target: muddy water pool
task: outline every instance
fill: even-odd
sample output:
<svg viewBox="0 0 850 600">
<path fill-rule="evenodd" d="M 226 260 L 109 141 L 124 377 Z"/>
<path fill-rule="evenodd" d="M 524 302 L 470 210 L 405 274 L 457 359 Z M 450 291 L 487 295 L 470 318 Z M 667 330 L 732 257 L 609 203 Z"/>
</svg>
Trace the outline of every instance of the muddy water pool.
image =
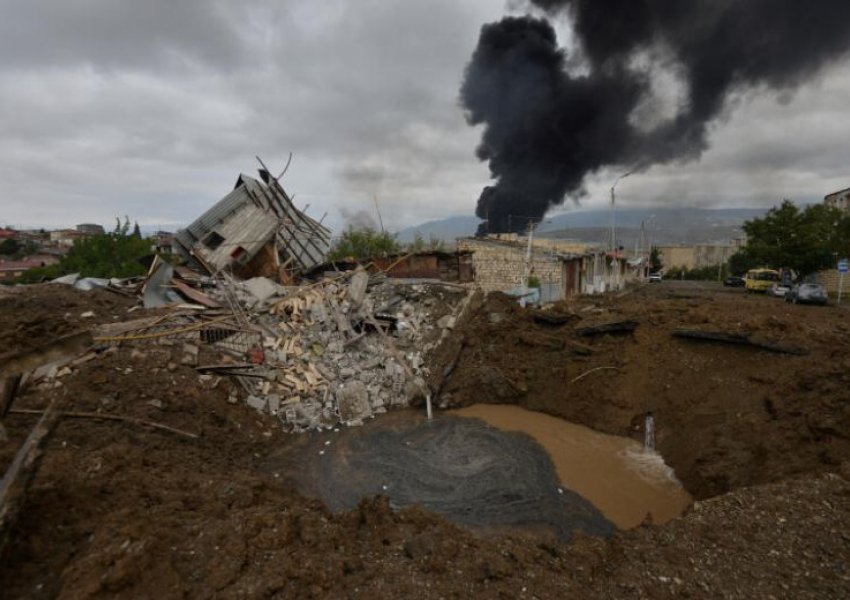
<svg viewBox="0 0 850 600">
<path fill-rule="evenodd" d="M 660 524 L 680 515 L 691 502 L 691 498 L 658 453 L 645 450 L 642 444 L 629 438 L 607 435 L 561 419 L 512 405 L 478 404 L 450 412 L 458 416 L 478 418 L 499 429 L 526 433 L 536 440 L 549 454 L 562 485 L 587 499 L 618 527 L 625 529 L 639 525 L 649 512 L 654 523 Z"/>
<path fill-rule="evenodd" d="M 320 499 L 333 511 L 353 510 L 363 498 L 384 494 L 395 508 L 417 505 L 441 514 L 455 522 L 486 533 L 505 533 L 513 531 L 550 531 L 567 541 L 575 530 L 604 537 L 618 528 L 636 527 L 650 512 L 654 523 L 661 523 L 680 514 L 691 500 L 659 456 L 630 439 L 600 434 L 556 418 L 507 405 L 477 405 L 426 419 L 424 412 L 407 410 L 382 415 L 360 427 L 304 435 L 268 458 L 264 469 L 292 482 L 302 494 Z"/>
</svg>

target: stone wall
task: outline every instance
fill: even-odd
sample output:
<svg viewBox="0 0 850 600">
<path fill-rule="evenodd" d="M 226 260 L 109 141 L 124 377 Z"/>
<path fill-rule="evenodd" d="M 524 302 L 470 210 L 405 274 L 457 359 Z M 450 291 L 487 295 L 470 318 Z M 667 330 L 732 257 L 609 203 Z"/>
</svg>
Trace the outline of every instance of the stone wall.
<svg viewBox="0 0 850 600">
<path fill-rule="evenodd" d="M 833 269 L 823 270 L 817 273 L 817 281 L 826 287 L 829 294 L 833 296 L 837 295 L 839 288 L 840 278 L 840 274 L 834 267 Z M 842 299 L 846 298 L 850 299 L 850 273 L 845 273 L 843 284 Z"/>
<path fill-rule="evenodd" d="M 740 244 L 734 243 L 732 244 L 670 245 L 658 247 L 664 269 L 679 268 L 683 267 L 687 269 L 703 268 L 709 266 L 716 266 L 728 260 L 738 248 Z"/>
<path fill-rule="evenodd" d="M 525 262 L 526 248 L 524 244 L 466 238 L 456 240 L 458 251 L 471 251 L 476 282 L 484 292 L 513 290 L 521 285 Z M 534 249 L 531 263 L 532 269 L 531 276 L 535 277 L 543 284 L 553 284 L 564 285 L 564 262 L 558 257 L 538 249 Z"/>
</svg>

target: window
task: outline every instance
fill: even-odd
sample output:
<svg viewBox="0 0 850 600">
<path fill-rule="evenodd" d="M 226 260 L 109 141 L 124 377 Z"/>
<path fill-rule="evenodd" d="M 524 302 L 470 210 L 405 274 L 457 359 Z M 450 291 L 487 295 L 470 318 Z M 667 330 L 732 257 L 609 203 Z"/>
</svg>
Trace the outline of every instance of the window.
<svg viewBox="0 0 850 600">
<path fill-rule="evenodd" d="M 217 232 L 213 231 L 207 235 L 203 242 L 209 249 L 214 250 L 218 248 L 226 239 L 221 236 Z"/>
</svg>

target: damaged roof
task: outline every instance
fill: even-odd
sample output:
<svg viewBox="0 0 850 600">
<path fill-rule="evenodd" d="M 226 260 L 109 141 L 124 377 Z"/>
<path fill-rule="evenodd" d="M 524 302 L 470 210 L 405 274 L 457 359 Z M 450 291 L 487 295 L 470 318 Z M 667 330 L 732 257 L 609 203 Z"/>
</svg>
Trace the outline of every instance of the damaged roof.
<svg viewBox="0 0 850 600">
<path fill-rule="evenodd" d="M 305 271 L 323 262 L 330 247 L 331 230 L 295 207 L 291 199 L 277 180 L 264 169 L 260 169 L 261 181 L 243 174 L 239 176 L 233 190 L 174 237 L 174 249 L 189 261 L 199 262 L 216 273 L 236 264 L 247 264 L 266 243 L 274 241 L 285 263 Z"/>
</svg>

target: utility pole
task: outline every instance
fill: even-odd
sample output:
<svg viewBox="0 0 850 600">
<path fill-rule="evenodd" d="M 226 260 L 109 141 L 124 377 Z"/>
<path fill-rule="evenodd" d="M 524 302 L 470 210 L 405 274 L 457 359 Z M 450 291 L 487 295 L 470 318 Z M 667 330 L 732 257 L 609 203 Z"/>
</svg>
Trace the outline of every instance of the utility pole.
<svg viewBox="0 0 850 600">
<path fill-rule="evenodd" d="M 526 255 L 523 272 L 523 276 L 521 284 L 521 293 L 520 304 L 523 309 L 526 305 L 526 299 L 528 292 L 528 279 L 530 274 L 532 251 L 534 224 L 533 220 L 530 219 L 528 225 L 528 239 Z"/>
<path fill-rule="evenodd" d="M 610 190 L 610 225 L 611 229 L 610 233 L 611 243 L 612 262 L 611 267 L 616 270 L 616 275 L 614 278 L 615 287 L 619 288 L 619 262 L 617 258 L 616 231 L 615 206 L 615 189 L 620 180 L 631 175 L 634 171 L 629 171 L 619 176 L 614 182 Z"/>
<path fill-rule="evenodd" d="M 377 195 L 373 195 L 374 205 L 375 203 L 376 212 L 378 217 L 381 230 L 382 233 L 384 233 L 384 228 L 380 211 L 379 209 Z"/>
</svg>

